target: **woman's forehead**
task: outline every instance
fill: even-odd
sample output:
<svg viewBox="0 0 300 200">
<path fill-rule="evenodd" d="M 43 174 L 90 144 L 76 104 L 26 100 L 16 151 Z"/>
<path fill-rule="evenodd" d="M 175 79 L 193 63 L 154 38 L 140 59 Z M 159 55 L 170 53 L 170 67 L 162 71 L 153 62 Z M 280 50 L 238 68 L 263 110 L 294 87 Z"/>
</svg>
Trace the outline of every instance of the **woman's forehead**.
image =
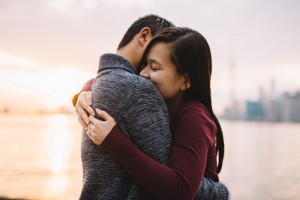
<svg viewBox="0 0 300 200">
<path fill-rule="evenodd" d="M 169 44 L 164 42 L 159 42 L 155 44 L 151 47 L 151 48 L 147 57 L 149 59 L 157 61 L 162 59 L 169 58 L 170 54 Z"/>
</svg>

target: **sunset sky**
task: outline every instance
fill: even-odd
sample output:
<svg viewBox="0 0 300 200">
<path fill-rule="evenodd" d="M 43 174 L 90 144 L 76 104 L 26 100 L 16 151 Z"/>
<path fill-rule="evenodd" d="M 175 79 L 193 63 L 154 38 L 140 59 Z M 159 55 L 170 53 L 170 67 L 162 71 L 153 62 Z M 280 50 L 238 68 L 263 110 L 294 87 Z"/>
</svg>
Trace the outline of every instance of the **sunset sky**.
<svg viewBox="0 0 300 200">
<path fill-rule="evenodd" d="M 72 108 L 71 103 L 72 95 L 78 91 L 86 80 L 95 76 L 100 55 L 107 52 L 115 52 L 118 43 L 129 26 L 139 17 L 152 13 L 157 14 L 168 19 L 178 26 L 186 26 L 197 30 L 205 36 L 211 47 L 213 59 L 213 74 L 212 85 L 214 105 L 219 112 L 229 102 L 232 85 L 234 85 L 236 97 L 241 100 L 248 99 L 256 99 L 258 95 L 258 88 L 263 86 L 268 92 L 271 80 L 275 80 L 278 95 L 284 91 L 294 92 L 300 88 L 300 1 L 294 0 L 240 0 L 218 1 L 187 0 L 183 1 L 166 0 L 162 1 L 154 0 L 62 0 L 58 1 L 48 0 L 39 1 L 35 0 L 0 0 L 0 22 L 1 26 L 0 37 L 0 110 L 7 106 L 13 111 L 55 110 L 61 107 Z"/>
</svg>

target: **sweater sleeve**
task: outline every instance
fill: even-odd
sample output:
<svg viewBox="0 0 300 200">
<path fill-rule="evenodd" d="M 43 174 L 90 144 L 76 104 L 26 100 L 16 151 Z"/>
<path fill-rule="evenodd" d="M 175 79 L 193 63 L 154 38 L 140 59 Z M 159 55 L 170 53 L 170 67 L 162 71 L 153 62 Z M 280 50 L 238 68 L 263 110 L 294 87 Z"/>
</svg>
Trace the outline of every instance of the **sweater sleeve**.
<svg viewBox="0 0 300 200">
<path fill-rule="evenodd" d="M 103 148 L 114 156 L 122 164 L 124 168 L 142 187 L 146 191 L 156 199 L 194 199 L 204 173 L 206 164 L 208 149 L 214 139 L 211 130 L 210 123 L 205 121 L 208 119 L 204 116 L 202 111 L 190 109 L 191 112 L 184 112 L 177 123 L 177 127 L 174 134 L 171 150 L 170 158 L 167 166 L 160 164 L 145 154 L 132 143 L 121 131 L 116 125 L 101 145 L 102 149 Z"/>
<path fill-rule="evenodd" d="M 94 81 L 94 79 L 90 79 L 90 80 L 86 82 L 80 92 L 74 95 L 72 99 L 72 103 L 74 107 L 75 106 L 77 102 L 79 94 L 83 91 L 91 91 L 91 88 Z"/>
</svg>

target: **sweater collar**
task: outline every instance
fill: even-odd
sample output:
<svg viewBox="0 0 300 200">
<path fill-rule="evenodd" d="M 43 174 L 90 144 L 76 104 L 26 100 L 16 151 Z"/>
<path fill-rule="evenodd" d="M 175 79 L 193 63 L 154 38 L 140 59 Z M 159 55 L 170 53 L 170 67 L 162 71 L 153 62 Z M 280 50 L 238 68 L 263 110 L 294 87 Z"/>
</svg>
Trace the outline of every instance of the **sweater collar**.
<svg viewBox="0 0 300 200">
<path fill-rule="evenodd" d="M 103 54 L 100 58 L 98 73 L 104 70 L 109 69 L 122 69 L 128 71 L 128 72 L 137 74 L 137 71 L 128 60 L 116 54 L 113 54 L 109 53 L 107 54 Z"/>
</svg>

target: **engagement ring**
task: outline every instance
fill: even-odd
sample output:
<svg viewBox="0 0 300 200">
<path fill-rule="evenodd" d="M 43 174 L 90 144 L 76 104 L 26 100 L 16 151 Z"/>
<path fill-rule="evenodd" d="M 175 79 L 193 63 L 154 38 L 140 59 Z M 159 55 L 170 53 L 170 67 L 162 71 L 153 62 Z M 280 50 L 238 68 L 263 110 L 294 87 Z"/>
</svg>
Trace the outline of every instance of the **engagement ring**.
<svg viewBox="0 0 300 200">
<path fill-rule="evenodd" d="M 90 138 L 93 139 L 93 137 L 91 133 L 90 134 L 89 130 L 87 130 L 87 133 Z"/>
</svg>

